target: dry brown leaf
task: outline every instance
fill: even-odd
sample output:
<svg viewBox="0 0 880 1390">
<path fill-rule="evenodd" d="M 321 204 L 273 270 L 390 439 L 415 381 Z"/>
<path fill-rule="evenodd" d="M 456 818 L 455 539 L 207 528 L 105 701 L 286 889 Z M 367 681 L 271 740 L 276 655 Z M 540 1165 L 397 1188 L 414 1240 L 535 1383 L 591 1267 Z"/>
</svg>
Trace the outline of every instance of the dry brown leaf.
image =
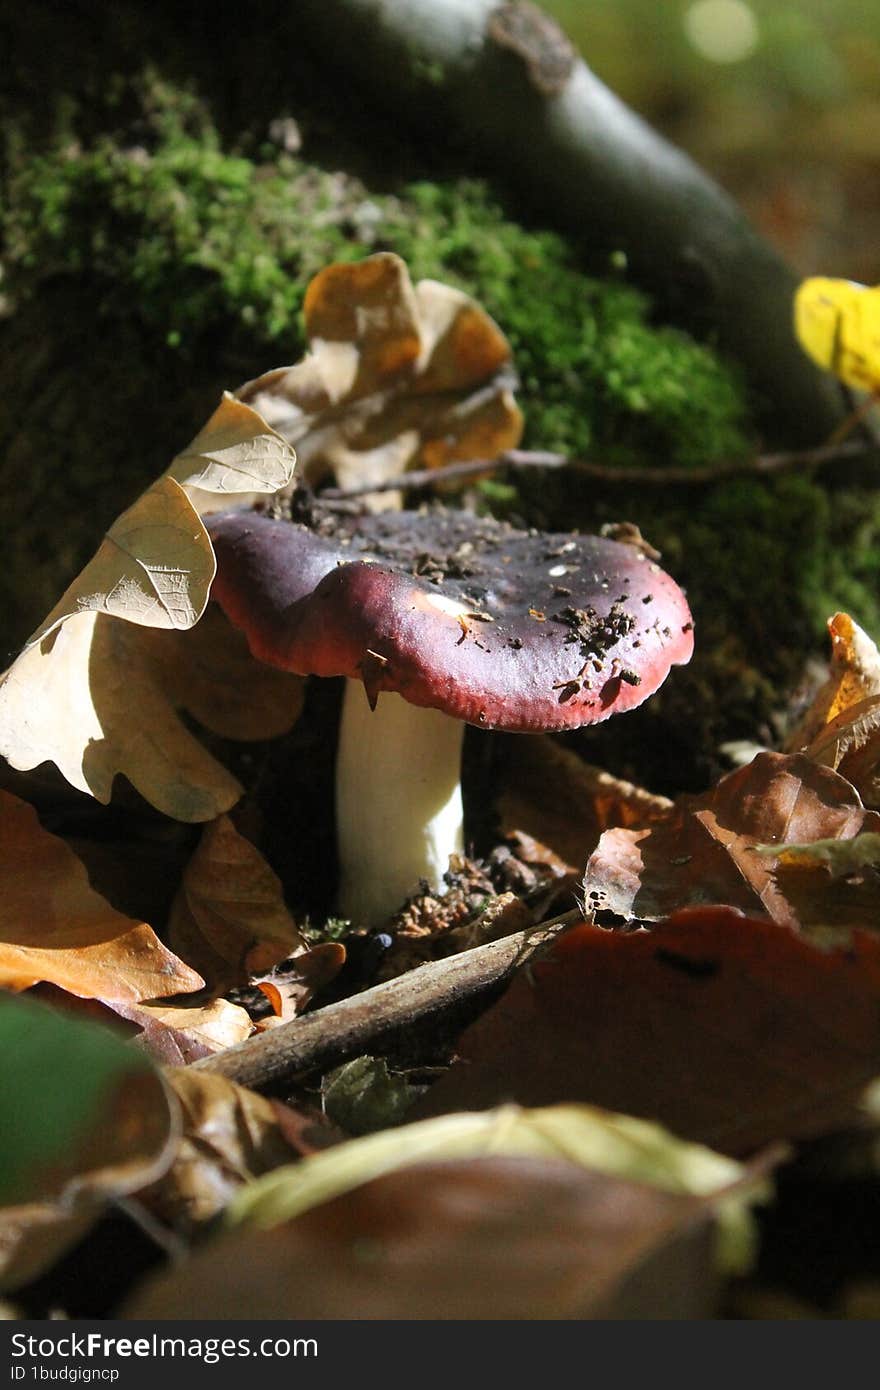
<svg viewBox="0 0 880 1390">
<path fill-rule="evenodd" d="M 138 1026 L 142 1031 L 135 1044 L 156 1060 L 171 1065 L 185 1065 L 235 1045 L 250 1036 L 255 1028 L 246 1010 L 223 997 L 204 1003 L 147 1002 L 131 1005 L 115 1004 L 111 1006 L 119 1014 Z"/>
<path fill-rule="evenodd" d="M 234 805 L 241 795 L 241 784 L 207 752 L 181 721 L 162 683 L 162 669 L 151 660 L 152 632 L 144 645 L 141 629 L 96 613 L 82 613 L 69 618 L 44 640 L 26 649 L 11 667 L 0 690 L 0 751 L 16 769 L 30 769 L 47 760 L 53 761 L 71 785 L 106 804 L 111 798 L 114 776 L 123 773 L 146 799 L 161 812 L 181 821 L 197 822 L 212 818 Z"/>
<path fill-rule="evenodd" d="M 234 985 L 246 983 L 252 974 L 264 972 L 288 956 L 308 951 L 308 943 L 298 929 L 284 901 L 282 884 L 258 849 L 238 831 L 228 817 L 222 816 L 205 827 L 198 847 L 186 867 L 169 923 L 169 939 L 175 950 L 197 965 L 213 989 L 222 992 Z"/>
<path fill-rule="evenodd" d="M 755 852 L 755 846 L 850 838 L 880 829 L 880 815 L 864 808 L 855 790 L 844 778 L 804 756 L 765 753 L 723 778 L 714 790 L 700 797 L 682 797 L 663 821 L 643 829 L 613 829 L 603 834 L 583 877 L 587 911 L 610 911 L 626 919 L 657 921 L 683 906 L 714 902 L 764 914 L 788 928 L 833 927 L 876 927 L 880 918 L 880 884 L 871 877 L 837 882 L 821 867 L 796 868 Z"/>
<path fill-rule="evenodd" d="M 25 649 L 39 642 L 68 617 L 85 612 L 99 612 L 147 627 L 185 629 L 194 625 L 205 608 L 216 567 L 212 547 L 206 531 L 182 487 L 173 478 L 163 477 L 138 498 L 136 502 L 113 523 L 96 553 L 31 638 Z"/>
<path fill-rule="evenodd" d="M 786 740 L 786 751 L 800 751 L 806 749 L 820 738 L 826 727 L 867 699 L 880 696 L 880 653 L 873 641 L 847 613 L 838 612 L 829 619 L 827 625 L 831 641 L 831 657 L 828 677 L 813 699 L 808 709 Z"/>
<path fill-rule="evenodd" d="M 507 738 L 504 757 L 500 762 L 500 793 L 497 800 L 501 832 L 509 836 L 521 831 L 557 852 L 569 867 L 581 872 L 601 833 L 614 826 L 649 825 L 666 815 L 673 804 L 666 798 L 649 792 L 584 762 L 577 754 L 545 735 L 518 735 Z"/>
<path fill-rule="evenodd" d="M 457 459 L 490 458 L 520 442 L 523 420 L 511 393 L 513 379 L 508 342 L 489 316 L 468 295 L 432 280 L 412 286 L 405 263 L 391 253 L 379 253 L 357 263 L 330 265 L 310 282 L 304 303 L 305 325 L 310 351 L 296 366 L 271 371 L 238 389 L 238 398 L 253 404 L 280 433 L 295 444 L 305 479 L 314 481 L 330 470 L 341 487 L 387 480 L 415 467 L 434 467 Z M 393 494 L 378 495 L 377 505 L 393 505 Z"/>
<path fill-rule="evenodd" d="M 160 636 L 191 630 L 204 612 L 216 566 L 212 547 L 198 512 L 227 504 L 230 491 L 271 491 L 289 481 L 295 460 L 292 449 L 256 413 L 227 394 L 203 431 L 163 476 L 112 525 L 95 556 L 75 580 L 0 681 L 0 753 L 16 770 L 29 770 L 51 759 L 74 786 L 107 803 L 116 773 L 124 774 L 142 795 L 165 814 L 188 822 L 210 819 L 232 806 L 242 793 L 239 783 L 191 736 L 176 715 L 175 704 L 190 705 L 171 660 L 172 644 L 162 660 Z M 193 694 L 200 713 L 211 702 L 203 681 Z M 221 686 L 236 676 L 220 663 L 215 675 Z"/>
<path fill-rule="evenodd" d="M 0 986 L 19 991 L 45 980 L 77 996 L 133 1004 L 163 996 L 190 993 L 203 987 L 202 978 L 164 947 L 150 927 L 120 914 L 90 887 L 84 866 L 63 841 L 43 830 L 32 807 L 8 793 L 0 791 L 0 862 L 3 890 L 0 900 Z"/>
<path fill-rule="evenodd" d="M 706 907 L 681 910 L 650 932 L 620 933 L 583 925 L 557 939 L 548 953 L 518 974 L 504 996 L 457 1040 L 458 1062 L 413 1106 L 409 1119 L 486 1108 L 511 1099 L 527 1107 L 581 1102 L 660 1122 L 678 1136 L 735 1155 L 748 1154 L 773 1141 L 810 1138 L 852 1124 L 862 1090 L 880 1071 L 880 940 L 859 932 L 845 949 L 822 950 L 784 927 L 728 908 Z"/>
<path fill-rule="evenodd" d="M 820 729 L 813 741 L 805 751 L 812 760 L 837 771 L 855 786 L 866 805 L 874 809 L 880 808 L 880 694 L 867 698 L 849 707 Z"/>
<path fill-rule="evenodd" d="M 148 1283 L 122 1308 L 120 1316 L 136 1320 L 177 1319 L 536 1319 L 711 1317 L 715 1287 L 711 1236 L 712 1202 L 661 1191 L 553 1159 L 494 1156 L 418 1164 L 377 1178 L 271 1231 L 238 1230 L 200 1250 L 182 1267 Z"/>
<path fill-rule="evenodd" d="M 178 1099 L 182 1114 L 182 1137 L 170 1167 L 150 1190 L 140 1197 L 166 1224 L 188 1235 L 218 1214 L 227 1204 L 234 1192 L 244 1183 L 297 1157 L 281 1128 L 279 1112 L 284 1107 L 222 1077 L 173 1066 L 166 1071 L 166 1080 Z"/>
<path fill-rule="evenodd" d="M 261 497 L 277 492 L 289 483 L 297 459 L 290 445 L 253 409 L 225 391 L 217 409 L 200 432 L 172 462 L 165 474 L 182 485 L 199 517 L 227 507 L 231 495 L 236 506 L 249 506 Z"/>
</svg>

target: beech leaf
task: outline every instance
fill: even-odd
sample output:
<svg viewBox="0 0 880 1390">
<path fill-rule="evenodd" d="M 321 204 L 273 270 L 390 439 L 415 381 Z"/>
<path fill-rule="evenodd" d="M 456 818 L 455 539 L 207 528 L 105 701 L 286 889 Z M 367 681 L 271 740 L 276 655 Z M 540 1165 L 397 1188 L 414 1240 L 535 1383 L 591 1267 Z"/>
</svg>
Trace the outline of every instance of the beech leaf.
<svg viewBox="0 0 880 1390">
<path fill-rule="evenodd" d="M 184 1265 L 148 1282 L 123 1305 L 121 1317 L 135 1320 L 267 1319 L 502 1320 L 617 1318 L 708 1318 L 714 1314 L 717 1280 L 713 1259 L 713 1200 L 670 1193 L 584 1169 L 564 1160 L 494 1154 L 475 1158 L 425 1162 L 388 1172 L 273 1230 L 237 1229 L 200 1248 Z"/>
<path fill-rule="evenodd" d="M 491 1154 L 560 1158 L 603 1173 L 655 1185 L 668 1191 L 705 1195 L 722 1192 L 743 1178 L 745 1170 L 728 1158 L 678 1140 L 654 1124 L 584 1105 L 561 1105 L 525 1111 L 517 1105 L 504 1105 L 479 1113 L 452 1113 L 351 1140 L 272 1172 L 238 1192 L 224 1216 L 227 1225 L 250 1224 L 265 1228 L 287 1221 L 353 1187 L 410 1164 Z"/>
<path fill-rule="evenodd" d="M 793 873 L 773 857 L 754 853 L 756 846 L 836 839 L 845 842 L 864 832 L 880 832 L 880 815 L 864 808 L 854 788 L 844 778 L 804 756 L 765 752 L 724 778 L 710 792 L 698 797 L 682 797 L 664 819 L 642 829 L 614 829 L 604 833 L 588 863 L 583 883 L 587 910 L 608 910 L 626 919 L 658 921 L 680 907 L 707 902 L 724 904 L 763 914 L 793 929 L 814 925 L 873 926 L 880 907 L 880 883 L 836 884 L 834 894 L 827 894 L 827 874 Z"/>
<path fill-rule="evenodd" d="M 617 933 L 584 924 L 559 937 L 545 957 L 517 975 L 505 995 L 457 1040 L 457 1062 L 412 1109 L 413 1118 L 496 1105 L 503 1097 L 531 1107 L 582 1102 L 657 1121 L 680 1137 L 735 1155 L 750 1154 L 772 1142 L 812 1138 L 854 1122 L 862 1091 L 880 1071 L 880 939 L 856 932 L 847 947 L 822 950 L 778 923 L 744 915 L 732 908 L 706 907 L 681 910 L 649 932 Z"/>
<path fill-rule="evenodd" d="M 3 870 L 3 891 L 0 897 L 0 986 L 20 991 L 44 980 L 80 997 L 133 1004 L 163 996 L 190 993 L 203 987 L 202 977 L 163 946 L 149 925 L 124 916 L 91 888 L 84 866 L 63 840 L 43 830 L 32 807 L 9 793 L 0 791 L 0 864 Z"/>
</svg>

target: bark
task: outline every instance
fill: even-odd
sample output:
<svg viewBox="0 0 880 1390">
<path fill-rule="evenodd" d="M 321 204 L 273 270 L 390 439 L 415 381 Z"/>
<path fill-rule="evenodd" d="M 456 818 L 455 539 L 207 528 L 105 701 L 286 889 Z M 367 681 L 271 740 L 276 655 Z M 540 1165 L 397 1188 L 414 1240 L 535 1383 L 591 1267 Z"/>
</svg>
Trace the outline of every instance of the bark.
<svg viewBox="0 0 880 1390">
<path fill-rule="evenodd" d="M 307 44 L 335 88 L 358 88 L 370 108 L 384 110 L 431 145 L 452 140 L 475 171 L 506 180 L 545 222 L 596 246 L 625 251 L 636 279 L 651 284 L 680 319 L 717 335 L 719 344 L 742 362 L 758 392 L 787 425 L 789 441 L 820 443 L 848 408 L 844 392 L 806 358 L 795 339 L 791 320 L 795 274 L 750 224 L 735 202 L 682 152 L 663 139 L 611 93 L 577 56 L 554 22 L 526 0 L 323 0 L 299 0 L 296 11 L 298 44 Z"/>
</svg>

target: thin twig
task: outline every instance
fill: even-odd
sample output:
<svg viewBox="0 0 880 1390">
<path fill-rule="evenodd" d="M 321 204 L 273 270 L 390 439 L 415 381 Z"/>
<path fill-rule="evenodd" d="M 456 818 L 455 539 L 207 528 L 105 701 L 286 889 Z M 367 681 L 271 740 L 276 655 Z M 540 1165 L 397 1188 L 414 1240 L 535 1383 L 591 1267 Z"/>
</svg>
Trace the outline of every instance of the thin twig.
<svg viewBox="0 0 880 1390">
<path fill-rule="evenodd" d="M 767 454 L 700 467 L 614 466 L 587 459 L 570 458 L 558 453 L 539 451 L 508 450 L 491 459 L 479 459 L 452 463 L 432 469 L 417 470 L 381 481 L 361 484 L 347 489 L 329 488 L 320 491 L 320 501 L 345 502 L 373 493 L 397 490 L 420 490 L 450 481 L 460 480 L 496 471 L 504 467 L 523 468 L 531 467 L 555 469 L 566 467 L 587 477 L 614 484 L 685 485 L 702 485 L 733 476 L 760 474 L 767 475 L 799 468 L 807 469 L 840 459 L 859 457 L 870 453 L 876 446 L 869 441 L 834 442 L 808 449 Z"/>
<path fill-rule="evenodd" d="M 257 1090 L 318 1068 L 329 1068 L 354 1055 L 370 1050 L 392 1033 L 444 1011 L 491 986 L 502 982 L 568 925 L 583 919 L 578 911 L 570 911 L 554 919 L 453 956 L 418 967 L 404 975 L 330 1005 L 191 1064 L 196 1069 L 218 1073 L 238 1083 Z"/>
<path fill-rule="evenodd" d="M 323 489 L 320 494 L 321 500 L 349 500 L 373 493 L 400 489 L 415 490 L 430 487 L 437 483 L 464 479 L 504 467 L 524 468 L 533 467 L 554 469 L 566 466 L 570 462 L 567 456 L 555 452 L 508 450 L 491 459 L 479 459 L 455 462 L 428 469 L 416 470 L 377 482 L 359 484 L 346 489 L 334 488 Z"/>
</svg>

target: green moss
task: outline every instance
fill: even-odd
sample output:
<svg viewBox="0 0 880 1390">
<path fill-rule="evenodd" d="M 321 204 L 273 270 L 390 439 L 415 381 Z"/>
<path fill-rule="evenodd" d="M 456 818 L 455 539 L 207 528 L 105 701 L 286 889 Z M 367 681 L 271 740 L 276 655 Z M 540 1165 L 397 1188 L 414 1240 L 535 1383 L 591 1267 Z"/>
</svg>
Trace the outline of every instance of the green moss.
<svg viewBox="0 0 880 1390">
<path fill-rule="evenodd" d="M 81 138 L 70 115 L 62 135 L 39 153 L 8 138 L 0 213 L 2 249 L 0 457 L 18 498 L 18 524 L 7 540 L 0 582 L 0 640 L 9 650 L 28 634 L 94 549 L 96 535 L 162 468 L 213 409 L 220 391 L 302 352 L 301 306 L 309 279 L 327 263 L 390 248 L 405 258 L 415 278 L 441 278 L 475 295 L 509 336 L 519 377 L 529 444 L 617 464 L 701 466 L 744 456 L 751 449 L 748 401 L 737 369 L 682 332 L 654 321 L 649 300 L 628 281 L 619 256 L 602 279 L 586 273 L 569 245 L 555 233 L 523 227 L 506 216 L 485 186 L 475 182 L 413 184 L 394 195 L 373 193 L 349 173 L 328 171 L 266 143 L 226 148 L 197 98 L 152 79 L 106 94 L 116 114 L 102 136 Z M 697 622 L 697 656 L 641 712 L 591 733 L 589 757 L 669 791 L 703 784 L 718 772 L 715 749 L 726 738 L 764 736 L 808 652 L 824 651 L 824 620 L 840 606 L 880 635 L 875 576 L 880 568 L 880 503 L 870 490 L 797 475 L 723 480 L 711 486 L 627 487 L 566 471 L 544 475 L 533 471 L 483 484 L 485 504 L 552 527 L 594 529 L 606 521 L 633 520 L 662 551 L 665 565 L 686 584 Z"/>
<path fill-rule="evenodd" d="M 415 278 L 443 278 L 476 295 L 511 338 L 531 440 L 568 453 L 596 452 L 616 461 L 649 456 L 682 464 L 738 456 L 747 449 L 747 412 L 743 388 L 734 369 L 680 331 L 651 324 L 649 300 L 621 279 L 598 280 L 582 273 L 563 240 L 551 232 L 529 231 L 506 219 L 481 183 L 410 186 L 400 197 L 374 196 L 350 176 L 323 172 L 270 146 L 251 157 L 222 150 L 217 132 L 198 102 L 153 80 L 142 89 L 143 113 L 133 132 L 103 136 L 85 149 L 72 136 L 34 159 L 14 154 L 2 222 L 9 290 L 21 299 L 33 294 L 50 276 L 90 274 L 101 279 L 100 315 L 137 317 L 176 351 L 192 357 L 217 335 L 230 336 L 252 375 L 280 353 L 291 359 L 302 348 L 299 313 L 307 280 L 329 261 L 358 258 L 378 248 L 395 250 L 406 259 Z"/>
</svg>

